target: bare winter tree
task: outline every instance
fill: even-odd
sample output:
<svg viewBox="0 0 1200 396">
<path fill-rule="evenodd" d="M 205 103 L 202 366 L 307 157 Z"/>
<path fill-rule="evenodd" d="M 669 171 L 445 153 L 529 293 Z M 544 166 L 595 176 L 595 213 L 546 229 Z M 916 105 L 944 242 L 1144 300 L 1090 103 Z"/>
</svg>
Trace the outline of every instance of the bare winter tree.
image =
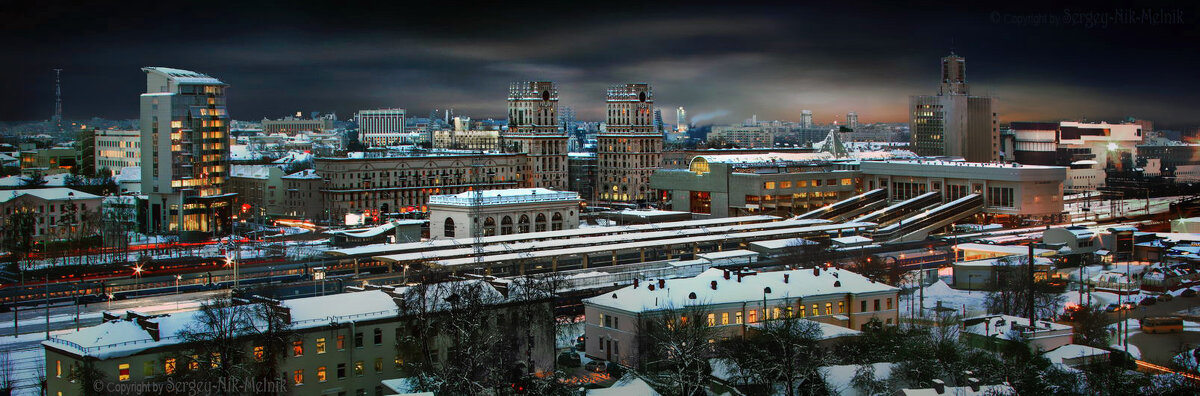
<svg viewBox="0 0 1200 396">
<path fill-rule="evenodd" d="M 1065 297 L 1044 282 L 1036 282 L 1028 277 L 1029 271 L 1028 257 L 999 257 L 996 270 L 1000 279 L 996 283 L 997 289 L 986 296 L 985 305 L 989 312 L 1011 315 L 1022 317 L 1028 316 L 1028 309 L 1029 299 L 1033 299 L 1035 314 L 1040 318 L 1049 318 L 1061 312 Z"/>
<path fill-rule="evenodd" d="M 660 384 L 663 389 L 671 389 L 673 394 L 684 395 L 702 394 L 711 372 L 709 360 L 718 356 L 713 341 L 717 335 L 716 329 L 708 325 L 705 319 L 709 312 L 701 305 L 693 305 L 680 308 L 671 307 L 645 315 L 638 323 L 639 345 L 639 371 L 647 378 Z"/>
<path fill-rule="evenodd" d="M 15 383 L 15 378 L 13 372 L 15 368 L 10 356 L 10 352 L 8 350 L 0 351 L 0 394 L 5 395 L 11 395 L 14 389 Z"/>
<path fill-rule="evenodd" d="M 195 321 L 177 334 L 186 346 L 176 358 L 178 362 L 182 362 L 188 370 L 179 370 L 180 375 L 192 380 L 213 381 L 223 378 L 247 378 L 257 373 L 244 345 L 243 335 L 256 324 L 254 309 L 250 304 L 241 304 L 226 295 L 221 295 L 203 303 L 197 313 Z"/>
<path fill-rule="evenodd" d="M 504 303 L 504 296 L 483 281 L 472 280 L 417 284 L 401 291 L 402 298 L 398 302 L 401 313 L 407 318 L 409 334 L 402 337 L 397 347 L 400 355 L 405 358 L 405 366 L 413 371 L 417 389 L 442 394 L 471 395 L 485 394 L 510 385 L 516 380 L 510 369 L 523 360 L 516 352 L 515 341 L 510 335 L 505 313 L 496 311 L 496 307 Z"/>
<path fill-rule="evenodd" d="M 744 376 L 743 382 L 754 384 L 770 384 L 764 389 L 756 389 L 767 394 L 774 394 L 776 390 L 775 383 L 784 387 L 783 394 L 790 396 L 802 394 L 817 394 L 824 393 L 824 382 L 817 368 L 828 362 L 825 355 L 818 345 L 822 335 L 819 325 L 811 320 L 792 318 L 766 319 L 751 338 L 731 340 L 724 345 L 727 352 L 726 360 Z"/>
</svg>

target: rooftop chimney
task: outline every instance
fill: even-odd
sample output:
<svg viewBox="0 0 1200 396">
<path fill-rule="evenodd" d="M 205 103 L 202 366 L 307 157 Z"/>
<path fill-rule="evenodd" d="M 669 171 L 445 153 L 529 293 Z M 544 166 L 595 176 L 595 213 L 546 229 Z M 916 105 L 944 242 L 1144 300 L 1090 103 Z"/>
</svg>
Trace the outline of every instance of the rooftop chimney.
<svg viewBox="0 0 1200 396">
<path fill-rule="evenodd" d="M 937 394 L 944 394 L 945 392 L 945 382 L 940 379 L 934 379 L 932 380 L 933 386 L 933 388 Z"/>
<path fill-rule="evenodd" d="M 717 281 L 713 280 L 715 281 L 711 281 L 710 285 L 711 285 L 712 290 L 717 290 Z"/>
<path fill-rule="evenodd" d="M 819 276 L 820 274 L 820 268 L 818 267 L 813 267 L 813 275 L 815 276 Z"/>
<path fill-rule="evenodd" d="M 638 288 L 639 284 L 639 280 L 636 278 L 634 278 L 633 281 L 633 286 L 635 289 Z"/>
<path fill-rule="evenodd" d="M 658 283 L 659 288 L 665 288 L 665 279 L 660 279 L 659 278 Z"/>
<path fill-rule="evenodd" d="M 969 386 L 973 392 L 979 392 L 980 390 L 980 380 L 976 378 L 972 377 L 968 378 L 967 377 L 967 381 Z"/>
<path fill-rule="evenodd" d="M 723 271 L 723 275 L 725 280 L 729 280 L 730 278 L 730 271 L 726 269 L 726 270 Z"/>
<path fill-rule="evenodd" d="M 789 283 L 790 274 L 784 274 L 784 275 L 783 279 L 785 284 Z"/>
</svg>

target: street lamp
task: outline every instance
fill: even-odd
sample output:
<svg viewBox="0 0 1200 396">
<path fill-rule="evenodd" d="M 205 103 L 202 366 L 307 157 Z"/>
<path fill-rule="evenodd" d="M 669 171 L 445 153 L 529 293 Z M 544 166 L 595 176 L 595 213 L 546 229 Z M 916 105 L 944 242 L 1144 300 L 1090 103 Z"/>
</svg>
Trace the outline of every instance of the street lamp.
<svg viewBox="0 0 1200 396">
<path fill-rule="evenodd" d="M 134 267 L 135 283 L 135 290 L 139 290 L 140 288 L 140 277 L 143 270 L 142 265 L 138 265 Z"/>
<path fill-rule="evenodd" d="M 179 289 L 180 282 L 182 275 L 177 274 L 175 277 L 176 292 L 177 296 L 176 301 L 177 309 L 178 311 L 179 305 L 179 301 L 178 296 L 180 293 L 180 287 Z"/>
</svg>

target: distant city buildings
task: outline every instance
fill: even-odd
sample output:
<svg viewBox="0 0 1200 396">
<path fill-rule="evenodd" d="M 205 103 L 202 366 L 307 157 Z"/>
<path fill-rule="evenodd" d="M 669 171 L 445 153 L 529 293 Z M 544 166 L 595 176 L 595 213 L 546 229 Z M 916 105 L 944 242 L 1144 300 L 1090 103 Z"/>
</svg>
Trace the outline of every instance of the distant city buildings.
<svg viewBox="0 0 1200 396">
<path fill-rule="evenodd" d="M 813 114 L 811 110 L 802 110 L 801 115 L 801 119 L 800 124 L 802 128 L 814 128 L 813 118 Z"/>
<path fill-rule="evenodd" d="M 334 120 L 332 116 L 325 116 L 307 119 L 303 118 L 289 116 L 277 120 L 263 119 L 261 123 L 263 132 L 268 135 L 278 134 L 293 135 L 302 132 L 324 132 L 334 129 Z"/>
<path fill-rule="evenodd" d="M 858 115 L 856 112 L 848 112 L 846 118 L 846 126 L 851 129 L 855 129 L 859 126 Z"/>
<path fill-rule="evenodd" d="M 1142 126 L 1137 124 L 1119 124 L 1068 122 L 1054 123 L 1026 122 L 1012 122 L 1009 128 L 1012 144 L 1005 149 L 1012 152 L 1012 161 L 1023 164 L 1059 166 L 1068 168 L 1065 188 L 1073 192 L 1092 191 L 1106 184 L 1107 170 L 1133 170 L 1138 152 L 1138 145 L 1144 141 Z"/>
<path fill-rule="evenodd" d="M 613 202 L 630 202 L 643 201 L 652 196 L 649 186 L 650 175 L 661 166 L 661 155 L 663 140 L 662 133 L 656 130 L 653 110 L 653 92 L 648 83 L 632 83 L 609 87 L 606 98 L 606 131 L 597 136 L 597 154 L 599 177 L 599 200 Z"/>
<path fill-rule="evenodd" d="M 970 96 L 965 74 L 965 59 L 952 53 L 942 59 L 942 76 L 938 95 L 911 96 L 909 110 L 913 152 L 923 156 L 945 156 L 960 157 L 972 162 L 994 162 L 1000 160 L 999 133 L 998 117 L 994 97 Z"/>
<path fill-rule="evenodd" d="M 413 144 L 412 137 L 405 134 L 405 124 L 406 110 L 399 108 L 387 108 L 389 109 L 361 110 L 355 115 L 355 120 L 358 125 L 358 136 L 361 143 L 368 147 L 382 147 L 390 145 Z"/>
<path fill-rule="evenodd" d="M 760 148 L 773 147 L 774 139 L 774 134 L 771 129 L 765 128 L 761 126 L 753 125 L 755 126 L 713 126 L 708 135 L 707 140 L 710 145 L 728 144 L 738 148 Z"/>
<path fill-rule="evenodd" d="M 567 189 L 567 135 L 559 129 L 558 104 L 558 93 L 556 85 L 551 81 L 515 82 L 509 86 L 508 104 L 508 129 L 501 134 L 501 142 L 506 152 L 526 154 L 530 165 L 523 179 L 527 181 L 527 187 L 539 187 L 560 190 Z"/>
<path fill-rule="evenodd" d="M 578 192 L 581 198 L 586 202 L 595 202 L 598 198 L 596 190 L 598 177 L 598 164 L 596 153 L 578 152 L 573 152 L 568 154 L 568 190 Z"/>
<path fill-rule="evenodd" d="M 229 232 L 232 197 L 223 190 L 229 176 L 229 117 L 226 107 L 225 89 L 229 86 L 218 79 L 197 72 L 161 67 L 142 68 L 147 77 L 147 92 L 141 95 L 141 191 L 149 197 L 148 226 L 154 232 L 178 232 L 183 240 L 197 240 Z"/>
</svg>

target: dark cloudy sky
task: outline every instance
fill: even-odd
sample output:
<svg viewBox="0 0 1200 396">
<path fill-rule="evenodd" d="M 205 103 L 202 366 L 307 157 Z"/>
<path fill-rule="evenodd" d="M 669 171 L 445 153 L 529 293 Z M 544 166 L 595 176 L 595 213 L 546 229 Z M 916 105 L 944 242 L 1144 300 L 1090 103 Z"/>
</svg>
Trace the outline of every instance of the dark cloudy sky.
<svg viewBox="0 0 1200 396">
<path fill-rule="evenodd" d="M 953 50 L 966 57 L 973 93 L 999 97 L 1002 121 L 1029 120 L 1149 118 L 1166 127 L 1189 128 L 1200 124 L 1200 9 L 1195 5 L 1152 4 L 1124 5 L 1091 1 L 1077 5 L 1021 4 L 956 6 L 830 1 L 808 6 L 797 2 L 766 4 L 747 2 L 580 2 L 594 9 L 562 1 L 541 4 L 520 1 L 493 2 L 486 6 L 446 1 L 312 4 L 292 2 L 224 4 L 212 2 L 3 2 L 0 35 L 7 56 L 0 66 L 6 88 L 0 96 L 0 120 L 46 119 L 53 110 L 53 67 L 63 67 L 65 117 L 135 118 L 144 80 L 140 66 L 168 66 L 204 72 L 230 83 L 229 108 L 234 118 L 251 120 L 303 111 L 335 111 L 344 119 L 357 109 L 397 106 L 419 115 L 447 106 L 477 118 L 504 116 L 507 82 L 527 78 L 559 81 L 562 105 L 575 107 L 581 119 L 600 119 L 605 85 L 628 81 L 650 81 L 668 122 L 673 122 L 673 107 L 683 105 L 692 115 L 719 114 L 718 120 L 735 121 L 747 118 L 797 120 L 801 109 L 812 109 L 821 123 L 857 110 L 863 122 L 906 121 L 908 95 L 934 93 L 938 77 L 938 58 Z M 1139 19 L 1146 10 L 1167 19 Z"/>
</svg>

